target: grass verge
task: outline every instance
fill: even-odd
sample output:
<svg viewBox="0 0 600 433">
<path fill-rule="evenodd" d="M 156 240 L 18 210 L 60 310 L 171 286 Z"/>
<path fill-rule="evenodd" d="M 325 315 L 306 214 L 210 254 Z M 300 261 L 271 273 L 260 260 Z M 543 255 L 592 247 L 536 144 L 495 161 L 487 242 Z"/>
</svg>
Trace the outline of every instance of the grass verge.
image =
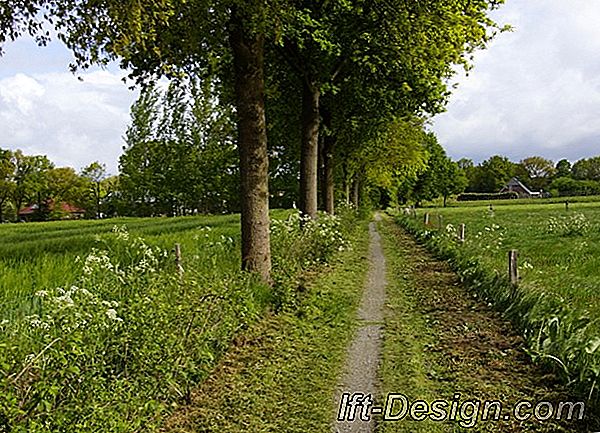
<svg viewBox="0 0 600 433">
<path fill-rule="evenodd" d="M 219 363 L 209 378 L 194 392 L 191 404 L 180 408 L 164 427 L 164 432 L 217 432 L 221 433 L 247 431 L 256 432 L 273 431 L 307 433 L 329 431 L 334 414 L 333 391 L 344 363 L 347 347 L 355 329 L 355 316 L 367 272 L 368 234 L 366 222 L 360 222 L 352 235 L 352 249 L 342 252 L 330 265 L 319 268 L 319 272 L 305 277 L 299 288 L 301 293 L 296 308 L 266 317 L 237 339 L 232 348 Z"/>
</svg>

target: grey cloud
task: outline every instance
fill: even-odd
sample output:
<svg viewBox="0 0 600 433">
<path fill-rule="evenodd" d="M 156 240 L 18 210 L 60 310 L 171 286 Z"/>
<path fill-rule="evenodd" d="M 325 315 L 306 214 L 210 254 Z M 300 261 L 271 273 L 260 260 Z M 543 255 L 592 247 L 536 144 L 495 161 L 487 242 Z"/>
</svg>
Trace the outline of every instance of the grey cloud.
<svg viewBox="0 0 600 433">
<path fill-rule="evenodd" d="M 458 76 L 459 87 L 451 98 L 447 112 L 434 118 L 432 127 L 453 158 L 468 157 L 479 161 L 495 154 L 503 154 L 517 160 L 535 153 L 555 159 L 566 157 L 572 160 L 600 154 L 600 31 L 600 3 L 581 0 L 566 2 L 559 0 L 530 0 L 526 1 L 508 0 L 505 6 L 495 16 L 501 22 L 509 22 L 517 28 L 514 32 L 499 35 L 487 50 L 476 54 L 475 67 L 468 77 Z"/>
</svg>

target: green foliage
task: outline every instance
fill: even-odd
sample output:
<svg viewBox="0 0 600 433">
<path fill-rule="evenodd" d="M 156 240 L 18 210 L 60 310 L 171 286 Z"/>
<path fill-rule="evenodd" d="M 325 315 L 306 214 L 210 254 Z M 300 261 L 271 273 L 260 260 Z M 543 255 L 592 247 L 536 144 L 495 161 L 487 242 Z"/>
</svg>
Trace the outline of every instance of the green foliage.
<svg viewBox="0 0 600 433">
<path fill-rule="evenodd" d="M 560 177 L 553 180 L 549 187 L 549 189 L 553 196 L 578 196 L 595 195 L 600 194 L 600 182 L 589 180 L 579 180 L 568 177 Z"/>
<path fill-rule="evenodd" d="M 297 279 L 302 269 L 313 267 L 330 261 L 335 254 L 348 248 L 347 236 L 351 228 L 352 221 L 356 219 L 355 215 L 347 214 L 343 217 L 320 213 L 317 219 L 312 219 L 294 212 L 285 219 L 273 220 L 271 224 L 272 246 L 274 258 L 273 265 L 275 284 L 274 295 L 276 308 L 281 309 L 287 309 L 297 306 L 299 293 L 294 289 L 298 284 Z"/>
<path fill-rule="evenodd" d="M 276 272 L 274 293 L 257 282 L 253 275 L 239 270 L 239 230 L 236 217 L 107 220 L 2 226 L 0 232 L 3 239 L 23 245 L 23 256 L 17 261 L 13 249 L 0 250 L 0 269 L 5 263 L 12 271 L 14 280 L 22 280 L 32 267 L 39 268 L 43 261 L 55 259 L 45 271 L 59 267 L 53 277 L 36 274 L 37 284 L 21 288 L 24 293 L 17 293 L 4 269 L 0 273 L 0 293 L 13 299 L 0 307 L 0 428 L 15 432 L 86 431 L 124 432 L 142 428 L 150 431 L 157 428 L 166 413 L 190 398 L 191 390 L 207 376 L 234 336 L 259 318 L 267 308 L 291 309 L 304 294 L 298 287 L 300 272 L 331 260 L 340 249 L 348 248 L 346 235 L 354 225 L 352 220 L 324 216 L 317 222 L 306 222 L 306 230 L 298 230 L 299 215 L 280 212 L 274 218 Z M 180 278 L 171 249 L 175 241 L 182 244 L 184 274 Z M 41 243 L 39 251 L 30 251 L 31 246 Z M 43 248 L 54 245 L 54 253 Z"/>
<path fill-rule="evenodd" d="M 165 92 L 152 87 L 145 89 L 132 108 L 132 122 L 126 134 L 126 145 L 124 154 L 120 157 L 120 192 L 127 214 L 142 216 L 163 214 L 170 215 L 182 215 L 194 213 L 221 213 L 238 209 L 238 170 L 236 165 L 237 149 L 234 137 L 231 107 L 220 105 L 211 93 L 211 83 L 201 85 L 197 82 L 173 81 Z"/>
</svg>

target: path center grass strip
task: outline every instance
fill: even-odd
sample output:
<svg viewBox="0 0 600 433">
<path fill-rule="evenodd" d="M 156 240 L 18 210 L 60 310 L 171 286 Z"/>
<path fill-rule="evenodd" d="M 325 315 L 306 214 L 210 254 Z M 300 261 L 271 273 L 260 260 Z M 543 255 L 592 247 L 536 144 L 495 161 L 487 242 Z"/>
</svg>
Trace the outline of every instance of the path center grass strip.
<svg viewBox="0 0 600 433">
<path fill-rule="evenodd" d="M 334 391 L 345 360 L 347 347 L 355 329 L 355 315 L 365 281 L 367 269 L 368 241 L 367 224 L 362 222 L 354 234 L 353 248 L 340 254 L 330 268 L 324 267 L 302 285 L 304 292 L 296 310 L 270 316 L 264 319 L 243 336 L 236 340 L 234 346 L 218 365 L 206 381 L 195 391 L 191 404 L 178 410 L 164 428 L 165 432 L 205 432 L 226 433 L 252 432 L 321 433 L 330 431 L 335 412 Z"/>
</svg>

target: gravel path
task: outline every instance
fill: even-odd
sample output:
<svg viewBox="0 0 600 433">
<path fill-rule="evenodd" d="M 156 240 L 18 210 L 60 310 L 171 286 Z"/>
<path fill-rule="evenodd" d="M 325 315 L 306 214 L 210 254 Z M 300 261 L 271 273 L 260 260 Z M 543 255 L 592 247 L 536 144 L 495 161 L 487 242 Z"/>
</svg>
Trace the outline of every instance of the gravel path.
<svg viewBox="0 0 600 433">
<path fill-rule="evenodd" d="M 379 387 L 378 376 L 381 354 L 383 319 L 383 309 L 386 295 L 385 290 L 386 284 L 386 264 L 382 249 L 380 236 L 376 228 L 376 223 L 372 222 L 369 226 L 370 238 L 369 270 L 367 282 L 358 312 L 359 328 L 349 348 L 343 376 L 335 396 L 335 407 L 339 409 L 345 392 L 351 396 L 355 393 L 361 393 L 376 398 Z M 333 428 L 333 433 L 370 433 L 374 431 L 375 423 L 372 417 L 368 420 L 361 419 L 361 408 L 357 407 L 354 421 L 349 421 L 351 409 L 347 408 L 345 421 L 336 421 Z M 376 221 L 380 221 L 380 216 L 376 215 Z"/>
</svg>

